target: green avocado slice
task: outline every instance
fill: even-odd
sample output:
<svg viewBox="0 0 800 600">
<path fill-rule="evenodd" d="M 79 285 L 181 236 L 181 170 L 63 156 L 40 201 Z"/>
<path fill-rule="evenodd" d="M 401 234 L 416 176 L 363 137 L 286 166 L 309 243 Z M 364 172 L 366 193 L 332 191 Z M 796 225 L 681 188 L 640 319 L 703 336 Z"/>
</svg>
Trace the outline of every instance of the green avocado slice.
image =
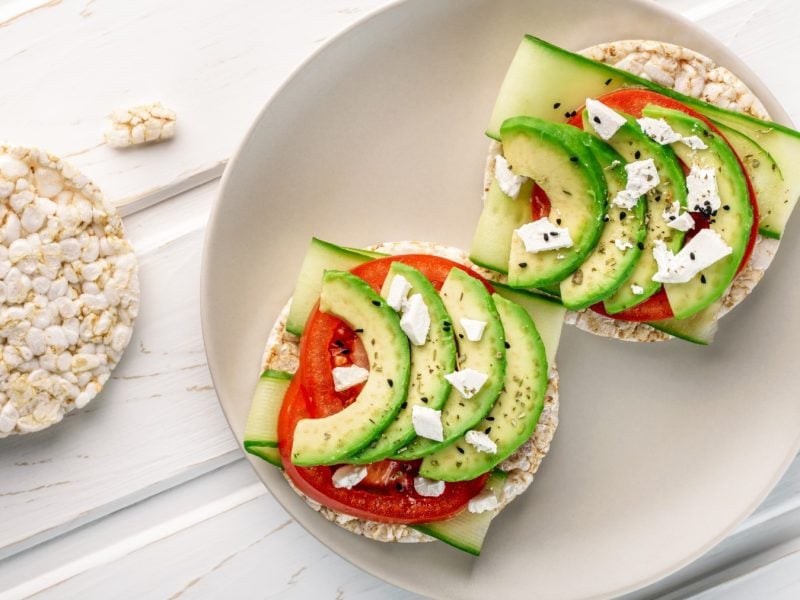
<svg viewBox="0 0 800 600">
<path fill-rule="evenodd" d="M 400 326 L 398 315 L 368 284 L 351 273 L 340 271 L 325 271 L 320 296 L 320 310 L 344 321 L 355 331 L 368 353 L 370 364 L 369 378 L 354 402 L 336 414 L 321 418 L 300 420 L 296 426 L 291 454 L 291 461 L 298 466 L 328 465 L 342 462 L 344 458 L 357 452 L 378 436 L 392 421 L 406 398 L 408 388 L 410 357 L 408 341 Z"/>
<path fill-rule="evenodd" d="M 473 479 L 490 470 L 507 458 L 523 443 L 531 437 L 543 408 L 549 373 L 545 349 L 534 322 L 525 309 L 495 293 L 493 297 L 506 335 L 507 365 L 503 390 L 489 413 L 473 430 L 486 434 L 496 446 L 496 453 L 481 452 L 467 442 L 463 436 L 454 443 L 425 457 L 420 466 L 420 475 L 432 479 L 446 481 L 461 481 Z"/>
<path fill-rule="evenodd" d="M 410 370 L 408 394 L 393 422 L 374 440 L 360 452 L 346 460 L 346 462 L 364 464 L 381 460 L 389 457 L 416 437 L 412 420 L 413 406 L 423 406 L 436 410 L 440 409 L 448 397 L 451 387 L 444 375 L 455 371 L 456 359 L 456 345 L 449 315 L 441 299 L 433 286 L 419 270 L 400 262 L 393 262 L 387 275 L 381 294 L 384 298 L 388 297 L 391 284 L 395 276 L 402 276 L 412 285 L 408 295 L 421 294 L 429 312 L 431 323 L 426 343 L 420 346 L 410 345 Z"/>
</svg>

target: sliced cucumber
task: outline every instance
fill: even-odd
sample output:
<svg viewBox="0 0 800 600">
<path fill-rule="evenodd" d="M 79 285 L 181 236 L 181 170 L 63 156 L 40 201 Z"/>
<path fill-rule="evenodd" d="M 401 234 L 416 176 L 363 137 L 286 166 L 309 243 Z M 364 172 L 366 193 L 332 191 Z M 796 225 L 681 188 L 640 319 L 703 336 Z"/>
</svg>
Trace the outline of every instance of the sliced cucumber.
<svg viewBox="0 0 800 600">
<path fill-rule="evenodd" d="M 456 389 L 452 388 L 442 408 L 443 442 L 418 437 L 404 449 L 398 452 L 397 457 L 403 460 L 411 460 L 425 456 L 454 441 L 478 423 L 490 410 L 503 386 L 506 363 L 505 339 L 502 325 L 493 300 L 483 284 L 459 268 L 452 268 L 440 291 L 440 296 L 450 316 L 458 347 L 458 369 L 462 370 L 470 368 L 488 375 L 488 379 L 476 394 L 468 399 L 463 398 Z M 477 342 L 467 339 L 461 321 L 462 317 L 486 322 L 481 339 Z"/>
<path fill-rule="evenodd" d="M 749 137 L 716 121 L 715 126 L 721 131 L 740 159 L 747 173 L 755 191 L 759 210 L 759 234 L 776 239 L 780 237 L 776 231 L 773 213 L 781 214 L 786 206 L 786 197 L 787 191 L 783 175 L 780 168 L 770 154 Z"/>
<path fill-rule="evenodd" d="M 262 459 L 271 464 L 282 469 L 283 465 L 278 448 L 262 446 L 264 447 L 256 447 L 248 448 L 247 452 Z"/>
<path fill-rule="evenodd" d="M 648 325 L 678 338 L 701 345 L 709 345 L 713 340 L 718 327 L 719 313 L 722 305 L 721 299 L 686 319 L 667 319 L 659 321 L 649 322 Z"/>
<path fill-rule="evenodd" d="M 423 524 L 413 525 L 412 528 L 446 543 L 454 547 L 476 556 L 480 555 L 481 550 L 491 522 L 499 511 L 495 510 L 475 514 L 466 510 L 447 520 Z M 499 498 L 502 494 L 504 484 L 507 476 L 503 471 L 495 471 L 488 478 L 484 489 L 491 489 Z"/>
<path fill-rule="evenodd" d="M 494 282 L 492 284 L 499 295 L 523 307 L 533 320 L 544 345 L 546 352 L 548 365 L 554 366 L 563 325 L 566 308 L 558 301 L 543 295 L 523 290 L 516 290 L 500 283 Z"/>
<path fill-rule="evenodd" d="M 593 136 L 586 136 L 588 145 L 604 172 L 608 189 L 608 200 L 604 226 L 598 244 L 573 274 L 560 283 L 560 296 L 564 305 L 571 310 L 582 310 L 608 297 L 618 289 L 632 272 L 640 258 L 646 233 L 645 216 L 646 202 L 641 200 L 631 209 L 622 209 L 611 202 L 626 186 L 627 177 L 624 165 L 625 161 L 612 147 Z M 584 111 L 584 128 L 588 130 L 588 113 Z"/>
<path fill-rule="evenodd" d="M 367 463 L 379 461 L 393 455 L 396 451 L 406 445 L 416 436 L 412 421 L 413 406 L 424 406 L 436 410 L 440 409 L 447 399 L 451 386 L 443 376 L 454 371 L 456 363 L 456 345 L 449 315 L 441 299 L 433 286 L 421 272 L 414 268 L 399 262 L 393 262 L 386 277 L 381 294 L 384 298 L 388 297 L 392 281 L 397 274 L 403 277 L 412 285 L 408 295 L 421 294 L 429 312 L 431 323 L 426 343 L 420 346 L 410 345 L 410 371 L 408 395 L 395 419 L 383 432 L 364 449 L 346 461 L 350 463 Z"/>
<path fill-rule="evenodd" d="M 273 370 L 265 370 L 258 380 L 251 404 L 244 435 L 244 446 L 246 450 L 256 447 L 277 447 L 278 443 L 277 426 L 278 418 L 285 393 L 293 377 L 291 373 Z"/>
<path fill-rule="evenodd" d="M 488 136 L 500 141 L 500 127 L 507 118 L 525 115 L 556 121 L 563 121 L 566 113 L 580 108 L 587 98 L 595 98 L 621 87 L 638 87 L 650 89 L 677 100 L 711 119 L 734 129 L 750 138 L 773 157 L 784 175 L 784 192 L 777 194 L 780 199 L 773 207 L 768 219 L 761 220 L 761 226 L 767 229 L 777 238 L 781 236 L 794 207 L 800 197 L 800 169 L 793 168 L 800 153 L 800 133 L 780 124 L 761 120 L 748 115 L 720 108 L 623 71 L 568 51 L 531 36 L 525 36 L 511 64 L 497 99 L 487 131 Z"/>
<path fill-rule="evenodd" d="M 489 413 L 474 429 L 487 435 L 496 445 L 496 453 L 480 452 L 462 437 L 452 444 L 425 457 L 420 466 L 419 475 L 435 480 L 450 481 L 471 480 L 493 469 L 510 455 L 532 435 L 544 405 L 544 397 L 548 382 L 548 366 L 544 346 L 533 321 L 525 309 L 495 293 L 494 299 L 506 336 L 507 354 L 507 365 L 503 389 Z"/>
<path fill-rule="evenodd" d="M 344 248 L 312 237 L 309 248 L 304 258 L 293 294 L 286 326 L 287 331 L 298 336 L 302 334 L 306 322 L 314 306 L 319 299 L 324 270 L 339 270 L 346 271 L 375 258 L 367 251 Z"/>
<path fill-rule="evenodd" d="M 470 254 L 470 260 L 480 266 L 506 274 L 508 269 L 513 231 L 531 221 L 531 194 L 534 183 L 529 179 L 523 184 L 517 197 L 513 199 L 502 192 L 495 178 L 493 179 L 484 204 L 473 239 Z"/>
<path fill-rule="evenodd" d="M 664 285 L 670 306 L 676 319 L 684 319 L 696 313 L 713 303 L 723 295 L 735 276 L 749 242 L 753 221 L 753 214 L 745 178 L 734 153 L 725 141 L 707 128 L 703 122 L 682 112 L 649 104 L 643 111 L 644 116 L 658 119 L 663 118 L 676 132 L 685 137 L 698 135 L 705 143 L 708 148 L 694 150 L 677 141 L 672 146 L 676 153 L 687 166 L 713 169 L 716 173 L 716 180 L 722 207 L 711 219 L 710 228 L 716 232 L 733 251 L 730 255 L 709 266 L 686 283 L 669 283 Z"/>
<path fill-rule="evenodd" d="M 370 362 L 369 378 L 354 402 L 339 412 L 323 418 L 300 420 L 296 425 L 291 453 L 292 462 L 300 466 L 328 465 L 337 463 L 362 449 L 380 434 L 392 421 L 406 399 L 410 366 L 409 343 L 400 326 L 398 315 L 368 284 L 351 273 L 339 271 L 325 271 L 320 296 L 320 310 L 341 319 L 355 331 L 367 352 Z"/>
<path fill-rule="evenodd" d="M 504 155 L 515 173 L 529 177 L 546 192 L 552 204 L 549 219 L 556 226 L 567 228 L 572 241 L 571 247 L 534 253 L 528 253 L 519 234 L 512 235 L 508 271 L 509 286 L 522 288 L 539 287 L 560 282 L 578 267 L 595 246 L 602 230 L 607 194 L 605 177 L 599 164 L 585 142 L 588 134 L 571 126 L 554 124 L 540 119 L 520 117 L 508 119 L 501 128 Z"/>
</svg>

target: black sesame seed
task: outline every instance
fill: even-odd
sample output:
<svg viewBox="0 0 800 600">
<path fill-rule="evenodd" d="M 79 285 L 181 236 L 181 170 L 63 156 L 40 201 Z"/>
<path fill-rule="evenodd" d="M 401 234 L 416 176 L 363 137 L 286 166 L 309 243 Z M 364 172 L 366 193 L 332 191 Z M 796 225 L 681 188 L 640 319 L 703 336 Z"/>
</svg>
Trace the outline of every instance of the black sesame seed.
<svg viewBox="0 0 800 600">
<path fill-rule="evenodd" d="M 344 344 L 343 341 L 339 340 L 335 340 L 334 343 L 337 347 L 342 348 Z"/>
<path fill-rule="evenodd" d="M 625 220 L 626 216 L 627 218 L 627 213 L 624 211 L 620 211 L 619 216 L 620 221 Z"/>
<path fill-rule="evenodd" d="M 556 231 L 553 231 L 549 234 L 553 237 L 558 237 L 559 235 L 560 234 Z"/>
<path fill-rule="evenodd" d="M 487 415 L 486 420 L 490 421 L 494 421 L 495 419 L 495 417 L 493 416 L 488 416 Z"/>
<path fill-rule="evenodd" d="M 428 398 L 426 397 L 422 397 L 421 400 L 424 403 L 428 403 Z"/>
<path fill-rule="evenodd" d="M 639 242 L 638 241 L 637 246 L 639 250 L 643 250 L 644 248 L 644 244 L 643 242 Z"/>
<path fill-rule="evenodd" d="M 701 283 L 704 284 L 706 283 L 706 280 L 705 275 L 701 274 Z"/>
<path fill-rule="evenodd" d="M 601 122 L 600 118 L 598 116 L 594 116 L 593 119 L 594 122 L 600 124 Z"/>
<path fill-rule="evenodd" d="M 611 218 L 607 215 L 606 214 L 603 218 L 604 223 L 605 222 L 608 222 L 610 219 Z"/>
<path fill-rule="evenodd" d="M 350 352 L 350 350 L 345 348 L 343 348 L 340 353 L 342 355 L 348 355 Z"/>
<path fill-rule="evenodd" d="M 523 268 L 527 267 L 527 263 L 525 262 L 520 262 L 519 265 L 519 267 Z"/>
<path fill-rule="evenodd" d="M 565 118 L 569 118 L 571 117 L 571 113 L 569 112 L 565 112 L 567 113 L 564 113 Z"/>
<path fill-rule="evenodd" d="M 401 482 L 400 484 L 399 482 L 395 484 L 396 489 L 398 492 L 402 492 L 404 489 L 404 487 Z"/>
<path fill-rule="evenodd" d="M 690 252 L 690 258 L 691 260 L 695 260 L 696 256 L 695 256 L 694 252 Z"/>
<path fill-rule="evenodd" d="M 464 335 L 460 333 L 459 332 L 458 336 L 460 339 L 464 339 Z"/>
<path fill-rule="evenodd" d="M 722 208 L 727 211 L 731 210 L 730 209 L 730 206 L 728 205 L 724 205 Z"/>
<path fill-rule="evenodd" d="M 362 333 L 365 331 L 361 328 L 357 328 L 359 329 L 354 329 L 355 333 Z"/>
<path fill-rule="evenodd" d="M 465 452 L 464 449 L 459 446 L 456 446 L 458 452 L 462 454 L 466 453 Z"/>
<path fill-rule="evenodd" d="M 612 80 L 611 78 L 610 78 L 606 80 L 605 83 L 606 86 L 610 84 Z"/>
<path fill-rule="evenodd" d="M 570 161 L 574 162 L 578 162 L 578 160 L 579 160 L 577 156 L 572 156 L 571 158 L 570 156 Z"/>
<path fill-rule="evenodd" d="M 484 432 L 487 436 L 489 434 L 491 430 L 491 426 L 489 427 L 487 427 L 484 431 Z"/>
<path fill-rule="evenodd" d="M 561 218 L 557 218 L 556 221 L 557 225 L 561 225 L 562 221 Z"/>
<path fill-rule="evenodd" d="M 505 341 L 504 344 L 506 349 L 510 349 L 510 347 L 511 347 L 509 342 Z"/>
<path fill-rule="evenodd" d="M 403 402 L 401 405 L 401 409 L 406 409 L 408 405 L 408 403 L 407 402 Z"/>
<path fill-rule="evenodd" d="M 380 301 L 374 300 L 373 299 L 372 304 L 376 306 L 380 306 L 381 305 Z"/>
<path fill-rule="evenodd" d="M 391 379 L 387 379 L 387 384 L 388 382 L 389 387 L 393 387 L 393 380 Z"/>
<path fill-rule="evenodd" d="M 641 156 L 641 152 L 638 150 L 637 150 L 634 155 L 635 159 L 637 159 L 638 160 Z"/>
<path fill-rule="evenodd" d="M 561 103 L 559 102 L 557 102 L 553 104 L 553 108 L 556 109 L 558 109 L 561 105 Z"/>
<path fill-rule="evenodd" d="M 548 233 L 544 233 L 543 236 L 544 241 L 547 242 L 549 241 L 549 237 Z"/>
</svg>

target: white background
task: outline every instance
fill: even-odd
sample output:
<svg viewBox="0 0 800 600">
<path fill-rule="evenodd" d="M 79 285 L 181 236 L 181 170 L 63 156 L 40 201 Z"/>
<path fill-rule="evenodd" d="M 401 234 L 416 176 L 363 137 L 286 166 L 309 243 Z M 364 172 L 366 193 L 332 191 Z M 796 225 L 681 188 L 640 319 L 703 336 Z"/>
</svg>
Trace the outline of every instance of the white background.
<svg viewBox="0 0 800 600">
<path fill-rule="evenodd" d="M 204 0 L 0 0 L 0 137 L 19 144 L 39 146 L 65 157 L 91 177 L 120 208 L 140 261 L 142 309 L 129 350 L 103 394 L 86 409 L 43 434 L 0 440 L 0 598 L 38 597 L 124 598 L 230 597 L 363 599 L 413 597 L 356 569 L 311 538 L 274 501 L 244 461 L 219 408 L 205 362 L 198 305 L 200 257 L 204 227 L 224 165 L 262 104 L 303 59 L 348 25 L 387 2 L 379 0 L 320 0 L 288 1 Z M 682 571 L 642 593 L 673 598 L 794 598 L 800 596 L 800 461 L 796 463 L 761 508 L 718 548 Z M 729 46 L 763 79 L 796 122 L 800 122 L 800 48 L 796 28 L 796 5 L 790 0 L 658 0 L 695 21 Z M 105 115 L 115 107 L 159 99 L 179 113 L 179 137 L 166 144 L 117 152 L 100 144 Z"/>
</svg>

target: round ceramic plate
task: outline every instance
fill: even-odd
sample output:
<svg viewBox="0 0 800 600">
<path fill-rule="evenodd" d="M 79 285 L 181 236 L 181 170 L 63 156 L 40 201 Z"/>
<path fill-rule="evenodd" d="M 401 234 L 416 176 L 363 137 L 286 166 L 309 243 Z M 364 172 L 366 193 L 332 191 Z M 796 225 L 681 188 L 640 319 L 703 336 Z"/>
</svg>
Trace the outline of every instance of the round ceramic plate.
<svg viewBox="0 0 800 600">
<path fill-rule="evenodd" d="M 779 121 L 788 118 L 766 89 L 730 51 L 686 21 L 649 2 L 558 0 L 411 0 L 375 14 L 335 39 L 306 63 L 265 107 L 228 168 L 208 227 L 203 268 L 203 325 L 208 359 L 218 395 L 236 438 L 240 440 L 268 329 L 291 292 L 307 244 L 312 235 L 354 247 L 384 240 L 419 239 L 467 248 L 479 213 L 486 138 L 482 135 L 500 83 L 523 33 L 530 33 L 574 50 L 609 40 L 636 38 L 662 39 L 698 50 L 740 75 Z M 561 379 L 561 424 L 551 451 L 532 487 L 493 522 L 482 556 L 476 559 L 440 543 L 410 545 L 373 543 L 328 523 L 292 492 L 278 471 L 264 462 L 252 463 L 276 499 L 314 536 L 354 564 L 390 582 L 428 596 L 458 598 L 600 598 L 632 590 L 664 576 L 695 559 L 721 539 L 759 504 L 787 467 L 800 445 L 800 404 L 796 397 L 800 376 L 795 357 L 799 317 L 800 290 L 790 270 L 799 261 L 797 230 L 791 230 L 766 278 L 747 302 L 724 320 L 714 345 L 704 348 L 678 341 L 644 346 L 597 337 L 566 327 L 559 352 Z"/>
</svg>

